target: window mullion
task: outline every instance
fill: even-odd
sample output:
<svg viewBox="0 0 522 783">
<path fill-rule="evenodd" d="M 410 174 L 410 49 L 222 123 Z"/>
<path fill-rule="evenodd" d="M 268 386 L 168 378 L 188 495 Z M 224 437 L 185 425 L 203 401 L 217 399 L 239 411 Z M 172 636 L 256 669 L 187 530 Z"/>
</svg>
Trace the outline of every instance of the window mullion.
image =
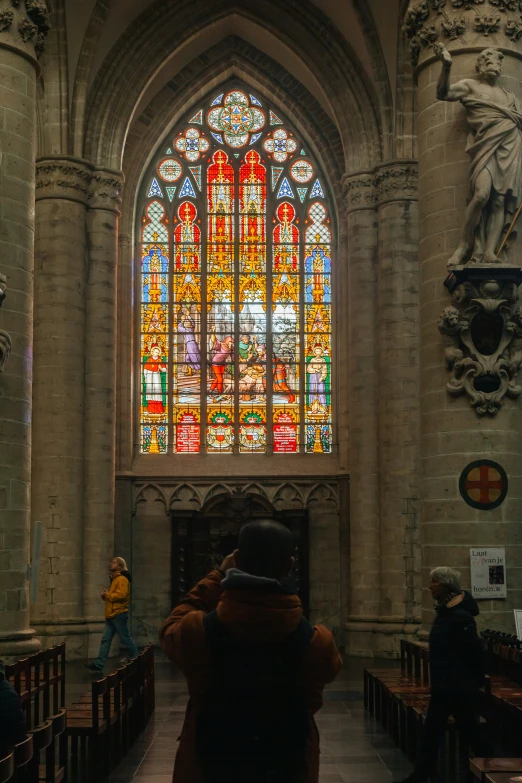
<svg viewBox="0 0 522 783">
<path fill-rule="evenodd" d="M 300 392 L 299 397 L 299 453 L 305 453 L 305 406 L 306 384 L 305 349 L 305 341 L 306 337 L 305 328 L 305 248 L 306 230 L 303 218 L 300 222 L 299 237 L 299 275 L 300 279 L 299 290 L 299 363 L 300 367 L 299 376 L 299 388 Z"/>
<path fill-rule="evenodd" d="M 169 260 L 168 275 L 168 327 L 166 336 L 168 341 L 168 356 L 167 367 L 168 371 L 167 386 L 168 434 L 168 444 L 167 453 L 171 454 L 175 453 L 174 442 L 174 418 L 175 412 L 173 394 L 173 382 L 174 362 L 173 358 L 174 342 L 174 321 L 173 317 L 174 307 L 174 245 L 174 220 L 173 222 L 174 211 L 172 211 L 171 218 L 168 224 L 169 228 L 168 243 L 168 256 Z"/>
</svg>

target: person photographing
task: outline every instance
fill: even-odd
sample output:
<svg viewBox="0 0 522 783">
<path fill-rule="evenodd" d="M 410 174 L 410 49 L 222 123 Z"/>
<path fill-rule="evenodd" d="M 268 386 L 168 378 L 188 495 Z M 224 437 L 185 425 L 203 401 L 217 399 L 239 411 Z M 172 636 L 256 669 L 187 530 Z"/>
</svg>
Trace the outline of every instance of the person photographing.
<svg viewBox="0 0 522 783">
<path fill-rule="evenodd" d="M 100 645 L 98 657 L 91 663 L 85 666 L 92 672 L 100 673 L 109 656 L 111 646 L 115 633 L 119 636 L 120 642 L 127 652 L 129 658 L 134 658 L 138 656 L 138 649 L 130 635 L 128 627 L 128 613 L 130 601 L 130 590 L 131 576 L 124 559 L 120 557 L 114 557 L 110 563 L 109 567 L 111 582 L 109 589 L 101 592 L 101 598 L 105 603 L 105 626 Z"/>
</svg>

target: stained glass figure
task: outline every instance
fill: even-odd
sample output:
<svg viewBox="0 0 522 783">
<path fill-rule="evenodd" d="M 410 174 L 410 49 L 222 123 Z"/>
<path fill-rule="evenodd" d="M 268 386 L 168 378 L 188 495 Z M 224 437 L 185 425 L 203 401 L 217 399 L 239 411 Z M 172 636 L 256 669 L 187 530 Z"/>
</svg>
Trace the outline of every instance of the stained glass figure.
<svg viewBox="0 0 522 783">
<path fill-rule="evenodd" d="M 147 197 L 151 198 L 152 197 L 164 197 L 160 186 L 156 178 L 153 178 L 151 185 L 148 192 Z"/>
<path fill-rule="evenodd" d="M 321 185 L 319 179 L 316 179 L 309 197 L 312 199 L 315 198 L 324 198 L 324 193 Z"/>
<path fill-rule="evenodd" d="M 203 123 L 203 109 L 200 109 L 189 121 L 190 124 L 198 124 L 202 125 Z"/>
<path fill-rule="evenodd" d="M 230 92 L 225 96 L 223 106 L 219 108 L 212 108 L 207 115 L 207 121 L 209 126 L 213 131 L 222 133 L 226 143 L 233 147 L 238 148 L 247 144 L 250 138 L 250 133 L 259 131 L 264 127 L 266 120 L 264 112 L 257 108 L 250 106 L 249 97 L 239 89 Z"/>
<path fill-rule="evenodd" d="M 283 167 L 271 167 L 271 180 L 272 190 L 274 190 L 279 179 L 284 169 Z"/>
<path fill-rule="evenodd" d="M 292 163 L 289 170 L 292 178 L 299 183 L 305 183 L 310 181 L 314 174 L 313 166 L 306 160 L 299 159 Z"/>
<path fill-rule="evenodd" d="M 199 190 L 201 190 L 202 186 L 201 173 L 201 166 L 189 166 L 189 169 L 197 185 Z"/>
<path fill-rule="evenodd" d="M 207 138 L 205 138 L 197 128 L 189 128 L 175 140 L 175 146 L 178 151 L 184 154 L 184 156 L 188 161 L 195 162 L 209 149 L 210 144 Z"/>
<path fill-rule="evenodd" d="M 279 128 L 273 132 L 272 136 L 265 139 L 263 146 L 266 151 L 278 162 L 284 163 L 289 155 L 291 156 L 297 148 L 296 141 L 288 135 L 285 129 Z"/>
<path fill-rule="evenodd" d="M 277 199 L 284 198 L 294 198 L 294 194 L 287 178 L 285 177 L 282 182 L 277 194 Z"/>
<path fill-rule="evenodd" d="M 178 196 L 180 199 L 188 197 L 196 198 L 196 193 L 188 177 L 186 177 Z"/>
<path fill-rule="evenodd" d="M 192 109 L 174 134 L 174 154 L 165 140 L 148 171 L 139 227 L 140 249 L 139 256 L 140 338 L 139 451 L 143 454 L 276 454 L 325 454 L 333 450 L 332 387 L 332 227 L 320 168 L 301 146 L 301 142 L 269 105 L 239 86 L 215 97 L 207 109 Z"/>
</svg>

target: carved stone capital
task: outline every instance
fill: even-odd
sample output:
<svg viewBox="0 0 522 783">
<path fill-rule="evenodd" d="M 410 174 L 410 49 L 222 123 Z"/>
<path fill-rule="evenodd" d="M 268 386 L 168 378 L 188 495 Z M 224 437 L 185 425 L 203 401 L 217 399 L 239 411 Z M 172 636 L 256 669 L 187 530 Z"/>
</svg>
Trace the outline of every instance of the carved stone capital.
<svg viewBox="0 0 522 783">
<path fill-rule="evenodd" d="M 91 190 L 92 166 L 85 161 L 70 157 L 50 157 L 38 159 L 36 166 L 36 201 L 44 199 L 68 199 L 87 205 Z"/>
<path fill-rule="evenodd" d="M 522 309 L 518 304 L 518 287 L 522 280 L 522 269 L 511 267 L 468 266 L 455 268 L 444 283 L 452 294 L 453 304 L 446 307 L 439 318 L 438 327 L 445 342 L 445 365 L 450 374 L 447 390 L 451 396 L 467 395 L 471 405 L 479 415 L 496 415 L 507 398 L 516 399 L 522 391 L 518 378 L 522 364 Z"/>
<path fill-rule="evenodd" d="M 121 204 L 121 193 L 123 188 L 124 176 L 122 172 L 106 169 L 95 169 L 92 175 L 89 197 L 89 205 L 90 209 L 99 209 L 111 211 L 119 215 L 120 213 L 119 208 Z"/>
<path fill-rule="evenodd" d="M 392 201 L 418 200 L 418 164 L 414 161 L 397 161 L 385 164 L 377 169 L 374 180 L 377 201 L 378 205 Z"/>
<path fill-rule="evenodd" d="M 404 19 L 403 32 L 409 40 L 411 61 L 414 67 L 434 59 L 433 44 L 438 42 L 444 44 L 450 52 L 454 49 L 462 50 L 468 48 L 473 51 L 491 47 L 500 47 L 504 51 L 509 49 L 521 56 L 522 22 L 522 0 L 410 0 L 410 5 Z"/>
<path fill-rule="evenodd" d="M 0 46 L 3 44 L 20 50 L 20 52 L 31 59 L 35 59 L 43 53 L 45 46 L 45 40 L 50 28 L 49 12 L 45 0 L 0 0 Z"/>
<path fill-rule="evenodd" d="M 347 215 L 355 211 L 360 210 L 374 209 L 377 202 L 374 183 L 374 172 L 359 172 L 357 173 L 343 176 L 342 185 L 345 206 Z"/>
</svg>

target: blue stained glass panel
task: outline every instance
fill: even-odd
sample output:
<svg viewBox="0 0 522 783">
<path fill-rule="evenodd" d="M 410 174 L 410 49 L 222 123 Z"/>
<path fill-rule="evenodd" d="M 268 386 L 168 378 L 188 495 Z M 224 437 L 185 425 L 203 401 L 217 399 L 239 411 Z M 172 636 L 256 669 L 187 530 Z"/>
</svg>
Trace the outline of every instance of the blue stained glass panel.
<svg viewBox="0 0 522 783">
<path fill-rule="evenodd" d="M 251 93 L 249 96 L 252 104 L 256 105 L 261 107 L 262 105 L 260 101 L 254 96 Z"/>
<path fill-rule="evenodd" d="M 165 188 L 170 202 L 172 202 L 174 198 L 177 187 L 178 186 L 170 186 Z"/>
<path fill-rule="evenodd" d="M 149 191 L 147 195 L 148 198 L 153 197 L 163 197 L 163 194 L 159 184 L 156 178 L 153 178 Z"/>
<path fill-rule="evenodd" d="M 172 149 L 169 147 L 166 152 L 166 154 L 172 154 Z"/>
<path fill-rule="evenodd" d="M 211 106 L 215 106 L 221 104 L 224 96 L 224 93 L 222 93 L 215 98 L 213 102 L 212 100 Z"/>
<path fill-rule="evenodd" d="M 288 198 L 293 198 L 295 197 L 292 189 L 289 183 L 287 178 L 285 177 L 279 189 L 277 196 L 278 199 L 287 197 Z"/>
<path fill-rule="evenodd" d="M 306 155 L 306 153 L 304 149 L 301 149 L 300 154 L 302 155 Z"/>
<path fill-rule="evenodd" d="M 196 194 L 190 180 L 186 177 L 182 187 L 178 195 L 178 199 L 179 198 L 189 197 L 196 198 Z"/>
<path fill-rule="evenodd" d="M 250 145 L 254 144 L 262 135 L 262 133 L 256 133 L 254 134 L 253 134 L 250 141 Z"/>
<path fill-rule="evenodd" d="M 316 179 L 314 185 L 310 194 L 310 199 L 317 198 L 325 198 L 324 193 L 321 185 L 319 179 Z"/>
<path fill-rule="evenodd" d="M 223 144 L 223 139 L 221 134 L 217 134 L 213 132 L 211 132 L 211 135 L 221 144 Z"/>
<path fill-rule="evenodd" d="M 298 186 L 297 190 L 299 197 L 300 200 L 303 204 L 305 199 L 308 189 L 307 187 L 302 188 Z"/>
</svg>

